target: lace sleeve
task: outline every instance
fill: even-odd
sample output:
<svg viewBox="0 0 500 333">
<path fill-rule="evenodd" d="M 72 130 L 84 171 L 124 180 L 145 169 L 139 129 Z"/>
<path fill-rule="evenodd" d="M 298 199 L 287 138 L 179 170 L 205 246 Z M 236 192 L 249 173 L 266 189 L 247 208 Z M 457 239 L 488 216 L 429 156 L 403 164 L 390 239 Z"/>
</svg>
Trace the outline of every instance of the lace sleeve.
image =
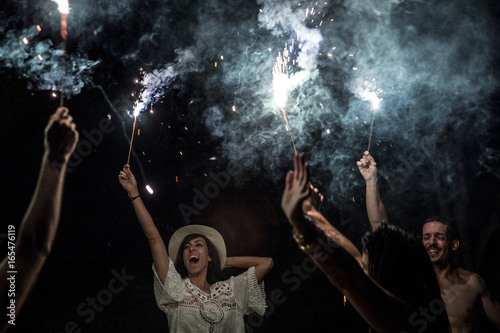
<svg viewBox="0 0 500 333">
<path fill-rule="evenodd" d="M 264 315 L 266 308 L 264 285 L 264 281 L 258 282 L 255 273 L 255 267 L 250 267 L 247 271 L 235 277 L 231 277 L 235 297 L 244 314 L 247 315 L 256 312 L 260 315 Z"/>
<path fill-rule="evenodd" d="M 169 267 L 167 276 L 163 285 L 160 280 L 157 274 L 154 263 L 153 263 L 152 267 L 154 274 L 154 292 L 158 307 L 163 311 L 167 313 L 171 307 L 182 300 L 184 295 L 185 290 L 185 286 L 182 279 L 176 270 L 174 265 L 169 257 Z"/>
</svg>

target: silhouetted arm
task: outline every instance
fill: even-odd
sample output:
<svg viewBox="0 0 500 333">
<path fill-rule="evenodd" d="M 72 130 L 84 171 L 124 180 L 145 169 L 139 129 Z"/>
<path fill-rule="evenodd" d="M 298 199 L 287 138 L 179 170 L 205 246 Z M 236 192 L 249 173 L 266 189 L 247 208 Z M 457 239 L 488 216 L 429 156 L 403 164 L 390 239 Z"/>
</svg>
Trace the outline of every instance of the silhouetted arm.
<svg viewBox="0 0 500 333">
<path fill-rule="evenodd" d="M 8 240 L 9 254 L 0 264 L 0 303 L 4 310 L 15 301 L 15 314 L 18 314 L 38 276 L 41 269 L 50 253 L 59 223 L 64 181 L 68 161 L 76 146 L 78 135 L 68 109 L 61 107 L 51 116 L 45 131 L 45 151 L 42 161 L 41 169 L 33 197 L 19 228 Z M 0 332 L 8 330 L 10 317 L 3 314 L 1 321 Z M 10 287 L 13 280 L 15 288 Z"/>
</svg>

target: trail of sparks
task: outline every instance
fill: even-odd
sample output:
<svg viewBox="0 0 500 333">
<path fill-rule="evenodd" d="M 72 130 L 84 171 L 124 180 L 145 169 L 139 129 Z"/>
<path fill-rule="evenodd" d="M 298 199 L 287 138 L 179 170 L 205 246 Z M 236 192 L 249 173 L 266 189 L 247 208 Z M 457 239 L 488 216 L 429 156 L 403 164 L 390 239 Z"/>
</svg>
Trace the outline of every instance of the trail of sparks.
<svg viewBox="0 0 500 333">
<path fill-rule="evenodd" d="M 288 90 L 290 89 L 288 79 L 296 64 L 296 57 L 298 50 L 294 41 L 293 38 L 290 47 L 286 44 L 282 54 L 281 51 L 276 58 L 276 62 L 273 68 L 273 79 L 272 84 L 273 86 L 275 103 L 281 110 L 285 123 L 285 127 L 290 135 L 292 144 L 295 154 L 297 154 L 295 143 L 286 114 L 285 107 L 288 95 Z"/>
</svg>

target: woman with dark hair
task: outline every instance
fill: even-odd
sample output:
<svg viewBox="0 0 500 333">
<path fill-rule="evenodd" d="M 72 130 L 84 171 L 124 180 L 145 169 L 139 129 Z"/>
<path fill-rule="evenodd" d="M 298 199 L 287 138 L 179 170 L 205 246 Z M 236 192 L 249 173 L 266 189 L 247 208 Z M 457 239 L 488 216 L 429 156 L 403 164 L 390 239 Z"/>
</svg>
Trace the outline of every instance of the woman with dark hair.
<svg viewBox="0 0 500 333">
<path fill-rule="evenodd" d="M 450 332 L 449 324 L 435 276 L 420 242 L 398 229 L 386 226 L 379 228 L 364 238 L 363 255 L 359 252 L 352 242 L 331 225 L 318 210 L 315 198 L 318 192 L 313 190 L 310 184 L 309 167 L 301 154 L 294 156 L 294 171 L 288 172 L 281 204 L 284 212 L 293 228 L 293 236 L 299 247 L 312 258 L 330 281 L 335 286 L 346 296 L 357 311 L 371 327 L 380 332 L 426 332 L 433 333 Z"/>
<path fill-rule="evenodd" d="M 383 222 L 376 230 L 368 232 L 362 237 L 363 251 L 363 267 L 366 273 L 382 287 L 392 294 L 409 303 L 416 309 L 427 309 L 432 318 L 426 320 L 420 312 L 415 312 L 408 318 L 408 322 L 423 332 L 446 332 L 449 325 L 444 303 L 440 296 L 440 289 L 431 263 L 421 240 L 417 237 L 394 225 Z"/>
<path fill-rule="evenodd" d="M 136 180 L 130 169 L 130 165 L 125 165 L 119 175 L 119 182 L 126 191 L 132 203 L 140 224 L 148 240 L 153 258 L 154 284 L 155 297 L 159 308 L 166 314 L 170 332 L 232 332 L 241 333 L 245 332 L 243 316 L 255 312 L 263 316 L 266 306 L 263 279 L 273 265 L 272 258 L 256 257 L 226 257 L 225 243 L 220 233 L 211 227 L 200 225 L 190 225 L 180 228 L 172 235 L 167 250 L 160 234 L 139 195 Z M 244 273 L 219 282 L 220 271 L 228 267 L 249 268 Z"/>
</svg>

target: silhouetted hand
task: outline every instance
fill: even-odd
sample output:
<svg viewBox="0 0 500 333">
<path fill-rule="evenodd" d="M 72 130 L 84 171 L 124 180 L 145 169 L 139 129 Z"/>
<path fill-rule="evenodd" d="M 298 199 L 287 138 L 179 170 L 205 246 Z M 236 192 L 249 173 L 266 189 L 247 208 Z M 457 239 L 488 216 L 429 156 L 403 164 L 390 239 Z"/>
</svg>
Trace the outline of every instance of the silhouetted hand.
<svg viewBox="0 0 500 333">
<path fill-rule="evenodd" d="M 47 156 L 52 160 L 67 162 L 75 149 L 80 134 L 76 131 L 76 126 L 71 115 L 69 115 L 69 110 L 64 107 L 60 107 L 51 116 L 48 124 L 45 130 L 45 148 Z"/>
</svg>

